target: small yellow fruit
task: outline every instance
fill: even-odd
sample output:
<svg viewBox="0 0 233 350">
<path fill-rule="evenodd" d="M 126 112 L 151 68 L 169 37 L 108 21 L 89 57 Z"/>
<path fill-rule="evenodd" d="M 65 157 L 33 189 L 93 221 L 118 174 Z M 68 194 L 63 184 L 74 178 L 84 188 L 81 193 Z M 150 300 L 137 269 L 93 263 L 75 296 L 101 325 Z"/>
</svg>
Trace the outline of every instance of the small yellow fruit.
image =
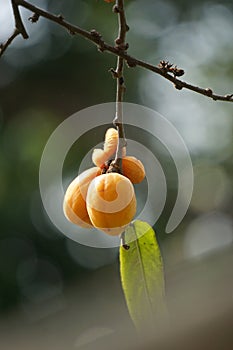
<svg viewBox="0 0 233 350">
<path fill-rule="evenodd" d="M 137 184 L 141 182 L 144 178 L 145 176 L 145 170 L 143 165 L 141 161 L 134 157 L 130 156 L 125 156 L 122 160 L 122 169 L 123 175 L 127 177 L 132 183 Z"/>
<path fill-rule="evenodd" d="M 89 228 L 93 227 L 91 222 L 89 218 L 86 206 L 86 197 L 88 189 L 89 184 L 95 177 L 101 174 L 101 169 L 97 167 L 93 167 L 85 171 L 75 178 L 69 185 L 65 194 L 63 205 L 63 209 L 64 213 L 68 220 L 75 224 L 84 228 Z"/>
<path fill-rule="evenodd" d="M 109 128 L 106 132 L 105 137 L 104 149 L 94 149 L 92 156 L 92 160 L 95 165 L 99 167 L 100 167 L 114 155 L 117 149 L 118 139 L 118 134 L 117 130 L 113 128 Z M 123 156 L 125 155 L 126 151 L 125 146 L 123 149 Z"/>
<path fill-rule="evenodd" d="M 128 225 L 132 220 L 136 212 L 136 199 L 133 186 L 129 179 L 124 176 L 117 173 L 107 173 L 97 177 L 90 183 L 87 194 L 86 200 L 88 213 L 93 226 L 101 230 L 110 235 L 118 235 L 123 232 Z"/>
<path fill-rule="evenodd" d="M 113 128 L 109 128 L 106 132 L 105 137 L 104 152 L 109 154 L 110 157 L 116 150 L 118 141 L 118 132 L 117 130 Z"/>
<path fill-rule="evenodd" d="M 123 232 L 132 220 L 136 212 L 136 199 L 133 184 L 139 183 L 145 178 L 145 170 L 143 164 L 137 158 L 130 156 L 126 156 L 126 148 L 124 147 L 122 151 L 122 175 L 116 172 L 110 172 L 115 170 L 114 165 L 107 163 L 116 152 L 118 144 L 118 132 L 115 128 L 110 128 L 106 131 L 104 149 L 95 149 L 92 156 L 92 160 L 98 166 L 87 170 L 74 179 L 68 188 L 65 195 L 63 207 L 66 218 L 78 226 L 88 228 L 95 227 L 112 236 L 118 235 Z"/>
</svg>

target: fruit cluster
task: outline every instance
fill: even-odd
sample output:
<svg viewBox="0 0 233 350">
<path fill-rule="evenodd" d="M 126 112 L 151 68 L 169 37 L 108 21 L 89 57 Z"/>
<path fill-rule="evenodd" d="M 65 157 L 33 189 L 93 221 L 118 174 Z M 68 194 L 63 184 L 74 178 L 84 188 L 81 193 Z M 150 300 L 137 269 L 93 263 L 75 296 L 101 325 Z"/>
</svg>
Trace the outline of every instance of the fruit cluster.
<svg viewBox="0 0 233 350">
<path fill-rule="evenodd" d="M 141 182 L 145 176 L 145 172 L 143 164 L 137 158 L 130 156 L 126 156 L 126 149 L 123 147 L 122 170 L 122 174 L 115 172 L 110 172 L 111 157 L 116 153 L 118 141 L 118 133 L 116 129 L 111 128 L 106 131 L 105 138 L 104 149 L 94 149 L 92 156 L 92 161 L 96 166 L 85 171 L 75 178 L 68 187 L 65 194 L 63 206 L 64 213 L 68 220 L 77 225 L 86 228 L 95 227 L 110 235 L 118 235 L 124 231 L 127 226 L 132 220 L 136 212 L 136 198 L 133 185 Z"/>
</svg>

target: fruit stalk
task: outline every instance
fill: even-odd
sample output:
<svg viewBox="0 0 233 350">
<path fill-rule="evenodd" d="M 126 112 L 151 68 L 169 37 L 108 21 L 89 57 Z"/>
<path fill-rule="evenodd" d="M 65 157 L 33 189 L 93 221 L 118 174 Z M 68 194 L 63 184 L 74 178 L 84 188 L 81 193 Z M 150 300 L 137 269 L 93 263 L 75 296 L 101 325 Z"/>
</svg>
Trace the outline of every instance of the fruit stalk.
<svg viewBox="0 0 233 350">
<path fill-rule="evenodd" d="M 124 69 L 124 59 L 118 56 L 117 61 L 117 67 L 114 75 L 117 79 L 116 102 L 116 113 L 114 118 L 113 123 L 116 127 L 118 132 L 118 143 L 114 163 L 119 168 L 121 172 L 122 169 L 122 164 L 123 148 L 126 147 L 126 141 L 123 122 L 123 103 L 122 105 L 125 90 L 125 86 L 123 73 Z M 119 24 L 118 36 L 115 41 L 116 47 L 119 51 L 126 53 L 128 46 L 125 42 L 126 34 L 129 28 L 126 22 L 124 7 L 124 0 L 116 0 L 116 3 L 114 7 L 114 12 L 118 14 L 118 26 Z"/>
</svg>

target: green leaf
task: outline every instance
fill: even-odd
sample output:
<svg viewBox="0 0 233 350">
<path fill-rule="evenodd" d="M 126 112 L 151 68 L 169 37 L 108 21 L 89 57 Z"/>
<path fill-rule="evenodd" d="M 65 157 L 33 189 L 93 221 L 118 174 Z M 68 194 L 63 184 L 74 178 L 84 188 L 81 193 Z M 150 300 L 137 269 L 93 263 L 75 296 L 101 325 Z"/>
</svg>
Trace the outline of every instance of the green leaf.
<svg viewBox="0 0 233 350">
<path fill-rule="evenodd" d="M 128 227 L 125 232 L 125 242 L 129 247 L 120 247 L 120 269 L 122 285 L 126 301 L 130 315 L 137 329 L 141 329 L 145 328 L 145 325 L 153 325 L 163 317 L 166 313 L 166 307 L 164 299 L 164 279 L 163 264 L 159 246 L 157 242 L 155 232 L 148 223 L 137 220 Z"/>
</svg>

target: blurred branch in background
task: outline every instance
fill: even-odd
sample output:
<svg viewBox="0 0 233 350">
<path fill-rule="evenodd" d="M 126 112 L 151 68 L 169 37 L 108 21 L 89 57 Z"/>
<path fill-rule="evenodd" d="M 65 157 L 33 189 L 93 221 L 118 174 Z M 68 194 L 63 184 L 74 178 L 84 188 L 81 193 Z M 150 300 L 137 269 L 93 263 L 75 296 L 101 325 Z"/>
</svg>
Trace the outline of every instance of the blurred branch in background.
<svg viewBox="0 0 233 350">
<path fill-rule="evenodd" d="M 12 3 L 16 28 L 11 36 L 5 43 L 1 44 L 0 51 L 0 57 L 16 37 L 21 34 L 25 40 L 28 36 L 23 24 L 19 12 L 18 7 L 21 6 L 35 13 L 28 19 L 33 22 L 37 22 L 40 16 L 58 24 L 67 29 L 72 35 L 77 34 L 85 38 L 96 45 L 101 52 L 106 51 L 124 59 L 125 59 L 129 67 L 134 67 L 139 66 L 162 76 L 166 79 L 173 83 L 178 90 L 187 89 L 210 98 L 216 101 L 217 100 L 229 102 L 233 102 L 233 94 L 220 95 L 213 93 L 212 89 L 198 87 L 177 79 L 177 76 L 184 75 L 184 70 L 175 68 L 172 72 L 173 76 L 171 74 L 171 66 L 168 62 L 164 65 L 162 60 L 158 66 L 152 65 L 129 55 L 118 46 L 112 46 L 106 43 L 102 38 L 101 34 L 95 30 L 87 31 L 64 20 L 64 18 L 61 14 L 55 15 L 31 4 L 24 0 L 12 0 Z"/>
</svg>

